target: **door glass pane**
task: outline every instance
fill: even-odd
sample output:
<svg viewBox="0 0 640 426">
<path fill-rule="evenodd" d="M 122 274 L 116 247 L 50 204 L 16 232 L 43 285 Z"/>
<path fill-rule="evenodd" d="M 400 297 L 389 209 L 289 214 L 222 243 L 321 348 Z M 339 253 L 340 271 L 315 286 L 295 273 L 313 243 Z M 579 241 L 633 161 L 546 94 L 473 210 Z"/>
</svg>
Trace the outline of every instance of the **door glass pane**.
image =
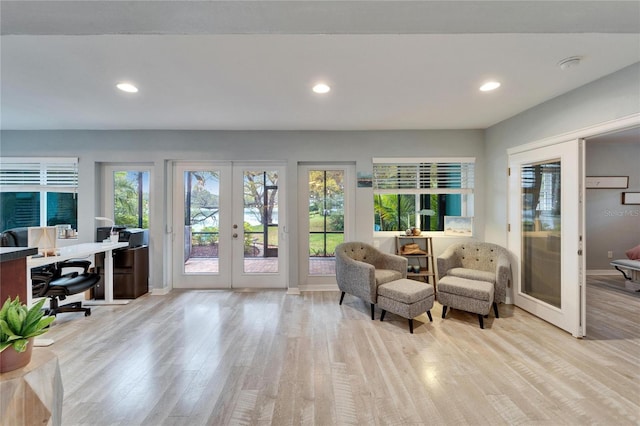
<svg viewBox="0 0 640 426">
<path fill-rule="evenodd" d="M 309 187 L 309 275 L 335 275 L 335 249 L 337 245 L 344 241 L 344 170 L 310 170 L 308 175 Z"/>
<path fill-rule="evenodd" d="M 185 221 L 184 226 L 184 274 L 209 273 L 219 273 L 218 255 L 219 215 L 220 211 L 219 204 L 219 171 L 213 170 L 185 171 L 184 176 Z"/>
<path fill-rule="evenodd" d="M 521 177 L 522 198 L 521 203 L 522 242 L 522 267 L 521 292 L 559 308 L 561 307 L 561 186 L 561 163 L 558 159 L 553 161 L 522 166 Z"/>
<path fill-rule="evenodd" d="M 244 249 L 243 272 L 248 273 L 278 273 L 278 238 L 279 234 L 278 217 L 278 171 L 244 171 L 243 178 L 244 203 L 243 208 Z"/>
<path fill-rule="evenodd" d="M 118 171 L 114 173 L 114 216 L 116 224 L 133 228 L 141 228 L 146 229 L 149 225 L 149 171 Z"/>
</svg>

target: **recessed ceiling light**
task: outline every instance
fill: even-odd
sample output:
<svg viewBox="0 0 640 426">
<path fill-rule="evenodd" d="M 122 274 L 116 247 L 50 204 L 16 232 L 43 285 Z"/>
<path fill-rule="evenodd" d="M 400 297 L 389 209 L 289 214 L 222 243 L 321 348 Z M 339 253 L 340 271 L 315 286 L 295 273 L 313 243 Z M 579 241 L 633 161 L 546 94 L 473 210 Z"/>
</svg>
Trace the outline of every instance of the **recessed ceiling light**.
<svg viewBox="0 0 640 426">
<path fill-rule="evenodd" d="M 332 89 L 327 84 L 323 83 L 319 83 L 315 85 L 314 85 L 312 89 L 314 93 L 323 94 L 327 93 Z"/>
<path fill-rule="evenodd" d="M 491 81 L 486 83 L 485 83 L 478 89 L 481 91 L 485 92 L 494 90 L 500 87 L 501 83 L 495 81 Z"/>
<path fill-rule="evenodd" d="M 123 83 L 118 83 L 116 86 L 119 90 L 130 93 L 134 93 L 138 92 L 138 88 L 132 84 L 131 83 L 121 82 Z"/>
</svg>

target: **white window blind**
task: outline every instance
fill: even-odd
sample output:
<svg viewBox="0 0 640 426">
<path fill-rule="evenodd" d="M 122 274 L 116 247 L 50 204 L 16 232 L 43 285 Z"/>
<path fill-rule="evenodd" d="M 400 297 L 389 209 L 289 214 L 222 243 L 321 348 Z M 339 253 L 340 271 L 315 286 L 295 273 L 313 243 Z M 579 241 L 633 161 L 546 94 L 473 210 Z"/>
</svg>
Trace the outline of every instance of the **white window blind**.
<svg viewBox="0 0 640 426">
<path fill-rule="evenodd" d="M 72 189 L 77 189 L 78 183 L 78 158 L 19 158 L 0 158 L 0 191 L 13 191 L 26 189 L 33 190 L 58 190 L 62 191 Z"/>
<path fill-rule="evenodd" d="M 383 194 L 468 194 L 473 193 L 474 183 L 474 174 L 475 158 L 434 158 L 430 159 L 394 158 L 373 158 L 373 185 L 374 193 Z"/>
</svg>

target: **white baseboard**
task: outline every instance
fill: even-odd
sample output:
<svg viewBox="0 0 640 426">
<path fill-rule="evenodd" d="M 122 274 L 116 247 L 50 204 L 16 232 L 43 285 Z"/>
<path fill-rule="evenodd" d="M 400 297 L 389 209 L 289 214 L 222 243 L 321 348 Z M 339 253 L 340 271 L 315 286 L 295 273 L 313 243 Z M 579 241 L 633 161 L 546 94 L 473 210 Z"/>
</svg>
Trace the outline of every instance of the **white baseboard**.
<svg viewBox="0 0 640 426">
<path fill-rule="evenodd" d="M 587 270 L 586 273 L 587 276 L 601 276 L 612 275 L 616 275 L 620 274 L 620 272 L 614 269 L 608 269 L 604 270 Z"/>
<path fill-rule="evenodd" d="M 287 291 L 287 295 L 299 295 L 301 294 L 300 289 L 296 287 L 297 288 L 288 288 Z"/>
<path fill-rule="evenodd" d="M 339 291 L 337 284 L 312 284 L 308 285 L 303 285 L 299 287 L 300 291 Z"/>
<path fill-rule="evenodd" d="M 150 293 L 153 295 L 167 295 L 171 290 L 171 288 L 167 287 L 163 287 L 161 288 L 154 288 L 150 289 Z"/>
</svg>

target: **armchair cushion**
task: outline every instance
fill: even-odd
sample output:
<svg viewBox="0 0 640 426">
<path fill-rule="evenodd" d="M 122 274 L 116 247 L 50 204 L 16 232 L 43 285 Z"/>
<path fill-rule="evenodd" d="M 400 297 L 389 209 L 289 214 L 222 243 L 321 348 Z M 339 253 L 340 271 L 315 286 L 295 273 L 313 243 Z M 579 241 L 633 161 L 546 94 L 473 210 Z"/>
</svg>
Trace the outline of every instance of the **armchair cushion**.
<svg viewBox="0 0 640 426">
<path fill-rule="evenodd" d="M 376 286 L 383 284 L 403 278 L 403 274 L 397 270 L 383 269 L 374 269 L 375 276 Z"/>
<path fill-rule="evenodd" d="M 471 269 L 465 268 L 453 268 L 448 270 L 447 275 L 454 276 L 467 279 L 481 281 L 490 282 L 494 284 L 496 283 L 496 276 L 495 272 L 488 272 L 480 270 Z"/>
</svg>

